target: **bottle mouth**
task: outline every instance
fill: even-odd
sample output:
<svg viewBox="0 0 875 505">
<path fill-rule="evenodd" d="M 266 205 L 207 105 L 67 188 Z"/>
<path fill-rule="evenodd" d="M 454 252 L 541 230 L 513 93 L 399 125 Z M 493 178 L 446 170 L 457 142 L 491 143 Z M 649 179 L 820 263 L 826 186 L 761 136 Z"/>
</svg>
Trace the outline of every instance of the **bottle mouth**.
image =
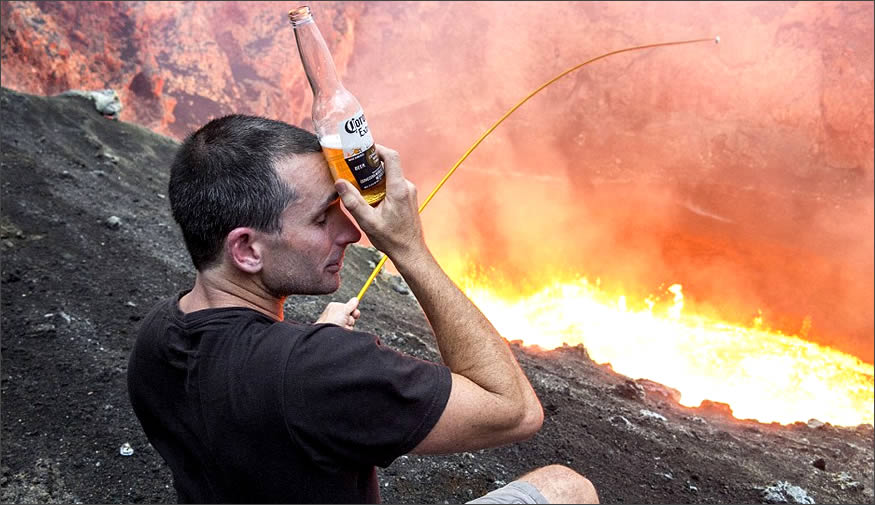
<svg viewBox="0 0 875 505">
<path fill-rule="evenodd" d="M 288 15 L 291 23 L 294 27 L 302 24 L 308 23 L 313 21 L 311 12 L 309 6 L 300 6 L 302 7 L 295 8 L 289 11 Z"/>
</svg>

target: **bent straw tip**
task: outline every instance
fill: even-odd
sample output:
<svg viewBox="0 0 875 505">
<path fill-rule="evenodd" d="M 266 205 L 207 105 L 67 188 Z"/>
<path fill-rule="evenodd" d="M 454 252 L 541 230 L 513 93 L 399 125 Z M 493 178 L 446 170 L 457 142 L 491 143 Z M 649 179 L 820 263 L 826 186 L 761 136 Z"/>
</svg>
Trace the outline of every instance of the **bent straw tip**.
<svg viewBox="0 0 875 505">
<path fill-rule="evenodd" d="M 715 43 L 718 44 L 720 43 L 720 37 L 721 36 L 717 35 L 714 40 L 715 40 Z"/>
</svg>

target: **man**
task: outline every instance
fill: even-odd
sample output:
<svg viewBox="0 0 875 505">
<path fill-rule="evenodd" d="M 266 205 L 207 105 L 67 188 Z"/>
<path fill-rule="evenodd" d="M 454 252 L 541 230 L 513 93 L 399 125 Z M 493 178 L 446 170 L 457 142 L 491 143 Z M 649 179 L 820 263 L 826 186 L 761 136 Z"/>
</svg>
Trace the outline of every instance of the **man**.
<svg viewBox="0 0 875 505">
<path fill-rule="evenodd" d="M 403 453 L 431 454 L 474 450 L 528 439 L 540 428 L 543 417 L 540 403 L 504 340 L 439 267 L 426 246 L 418 214 L 415 186 L 404 178 L 397 152 L 378 147 L 386 169 L 387 195 L 375 208 L 367 205 L 352 184 L 332 181 L 315 135 L 290 125 L 258 117 L 234 115 L 214 120 L 184 140 L 171 167 L 168 199 L 197 272 L 193 288 L 158 304 L 143 321 L 128 367 L 128 384 L 132 405 L 150 441 L 171 467 L 180 502 L 379 502 L 375 465 L 386 466 Z M 360 239 L 360 232 L 341 210 L 340 199 L 374 245 L 390 257 L 418 299 L 434 331 L 445 366 L 408 357 L 382 346 L 376 336 L 351 330 L 359 313 L 355 299 L 345 304 L 331 304 L 314 325 L 283 321 L 283 303 L 290 294 L 329 294 L 339 287 L 344 248 Z M 597 501 L 591 483 L 568 468 L 549 465 L 483 498 L 487 503 L 521 499 L 520 503 Z"/>
</svg>

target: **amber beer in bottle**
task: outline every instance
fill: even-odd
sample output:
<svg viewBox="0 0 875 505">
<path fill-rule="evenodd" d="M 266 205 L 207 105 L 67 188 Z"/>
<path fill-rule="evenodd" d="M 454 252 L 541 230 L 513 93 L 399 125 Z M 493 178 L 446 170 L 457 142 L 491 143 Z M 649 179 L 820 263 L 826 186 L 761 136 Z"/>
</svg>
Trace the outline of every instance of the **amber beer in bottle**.
<svg viewBox="0 0 875 505">
<path fill-rule="evenodd" d="M 334 180 L 345 179 L 355 185 L 369 204 L 375 205 L 385 197 L 385 187 L 384 166 L 376 151 L 373 138 L 361 106 L 357 100 L 342 84 L 337 75 L 332 57 L 308 7 L 304 6 L 289 11 L 289 18 L 293 27 L 301 60 L 313 93 L 312 121 Z"/>
</svg>

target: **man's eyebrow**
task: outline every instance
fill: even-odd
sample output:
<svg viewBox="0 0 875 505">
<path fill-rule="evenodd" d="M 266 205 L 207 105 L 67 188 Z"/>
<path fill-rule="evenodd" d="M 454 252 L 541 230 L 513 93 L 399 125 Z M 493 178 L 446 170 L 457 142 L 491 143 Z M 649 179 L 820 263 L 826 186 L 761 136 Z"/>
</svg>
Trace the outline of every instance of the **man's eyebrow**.
<svg viewBox="0 0 875 505">
<path fill-rule="evenodd" d="M 324 200 L 322 204 L 318 207 L 316 214 L 319 214 L 336 202 L 340 198 L 338 192 L 334 192 Z"/>
</svg>

